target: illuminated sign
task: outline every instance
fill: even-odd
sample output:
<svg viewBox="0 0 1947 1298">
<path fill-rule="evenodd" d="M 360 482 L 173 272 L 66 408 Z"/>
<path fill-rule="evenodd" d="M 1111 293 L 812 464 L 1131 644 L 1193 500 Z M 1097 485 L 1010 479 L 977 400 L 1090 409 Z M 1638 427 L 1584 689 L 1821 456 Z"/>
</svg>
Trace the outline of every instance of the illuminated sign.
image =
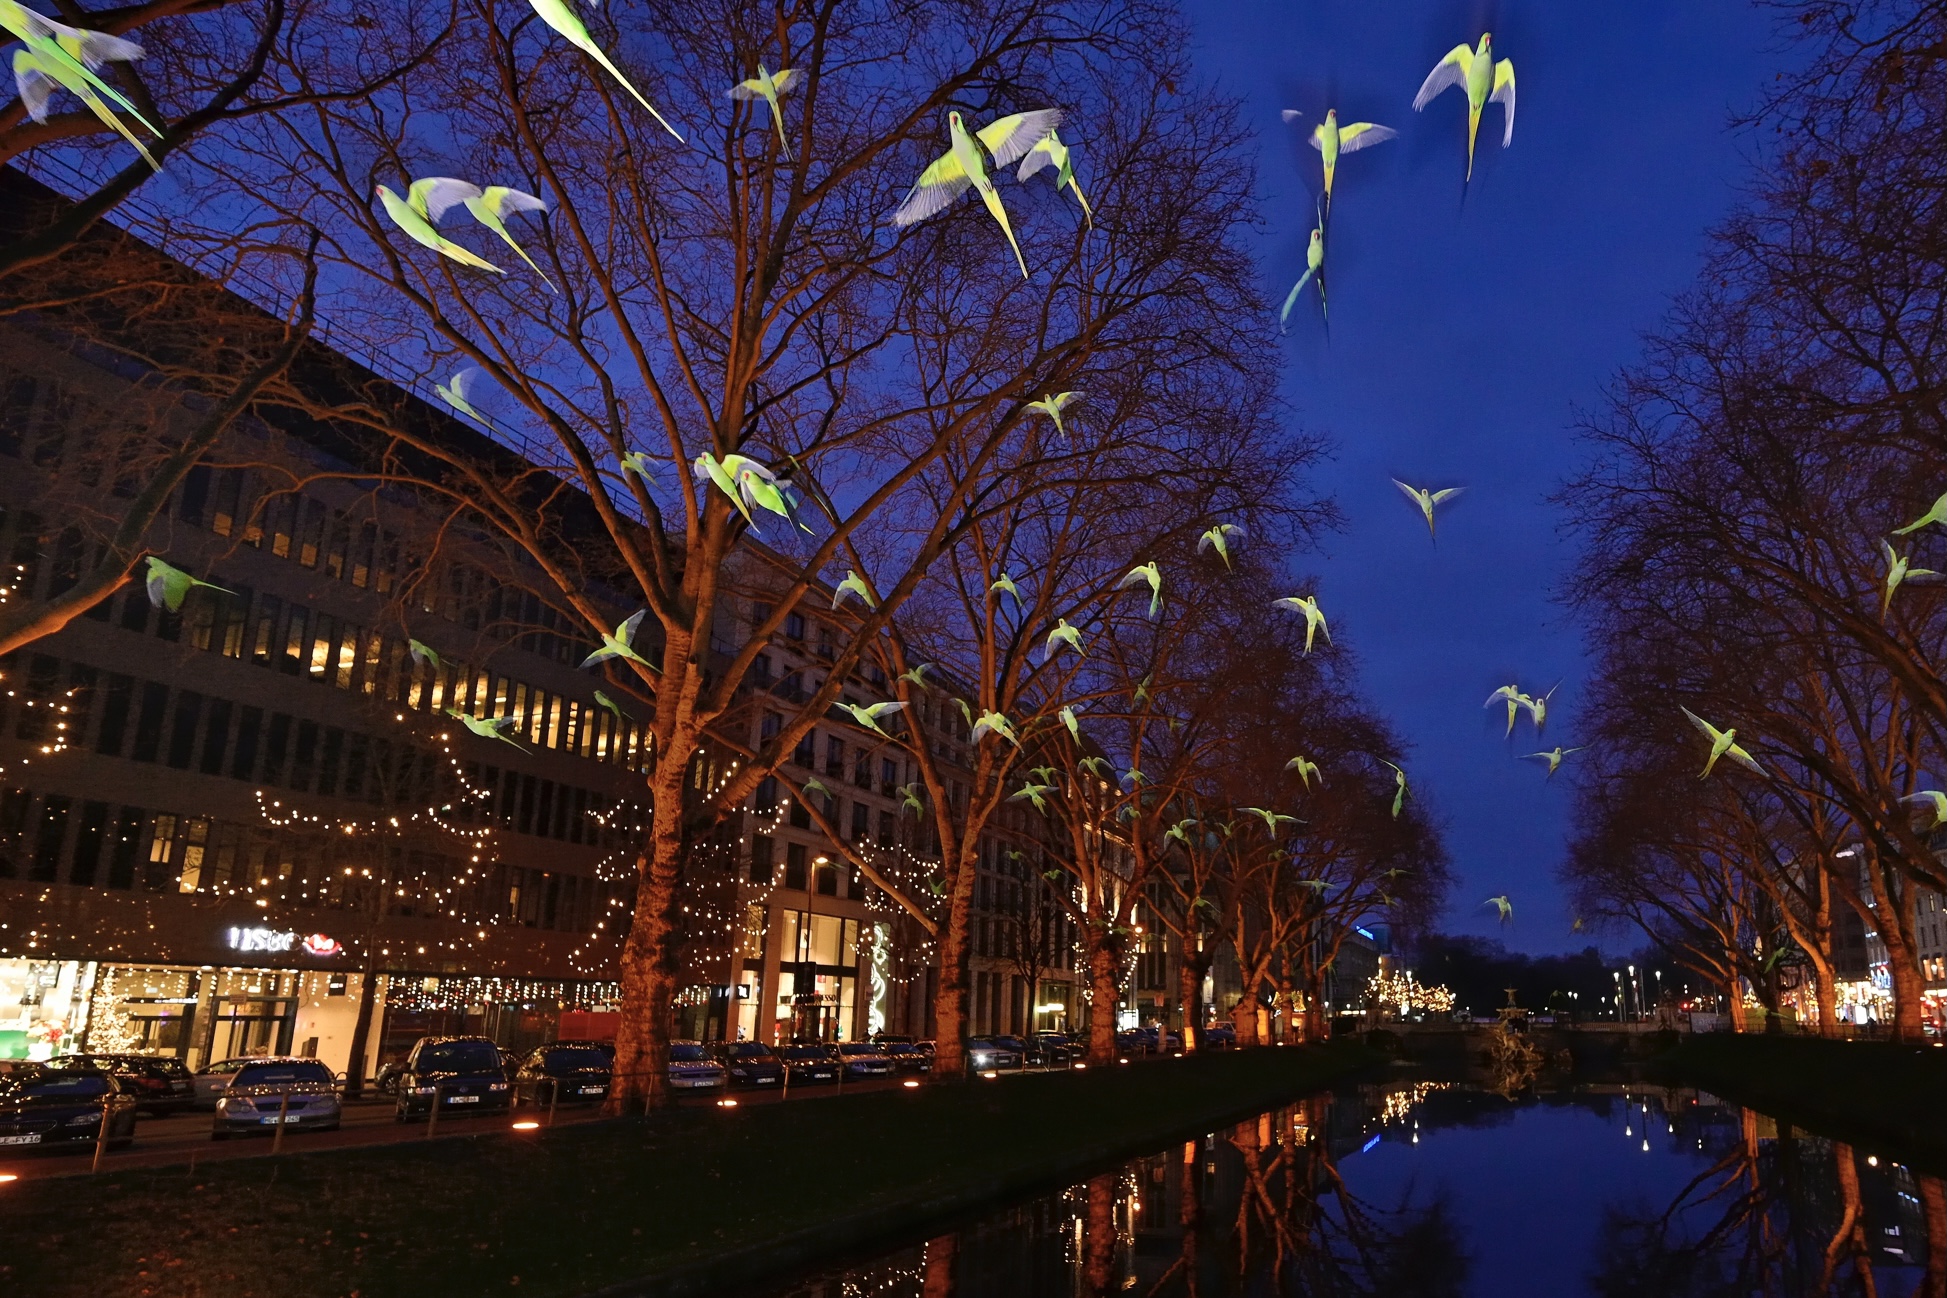
<svg viewBox="0 0 1947 1298">
<path fill-rule="evenodd" d="M 319 957 L 328 957 L 342 954 L 343 948 L 338 941 L 324 934 L 313 934 L 301 937 L 293 931 L 271 929 L 263 927 L 232 927 L 227 930 L 226 943 L 232 950 L 247 953 L 286 954 L 301 946 L 304 953 Z"/>
</svg>

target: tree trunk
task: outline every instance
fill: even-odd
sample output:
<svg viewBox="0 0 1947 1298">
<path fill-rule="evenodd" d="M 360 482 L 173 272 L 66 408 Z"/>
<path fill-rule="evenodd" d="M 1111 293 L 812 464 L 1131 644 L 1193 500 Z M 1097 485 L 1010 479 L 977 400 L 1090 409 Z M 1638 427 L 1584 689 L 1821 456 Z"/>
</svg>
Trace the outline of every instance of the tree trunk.
<svg viewBox="0 0 1947 1298">
<path fill-rule="evenodd" d="M 1118 1241 L 1115 1219 L 1115 1208 L 1120 1187 L 1118 1175 L 1112 1173 L 1094 1177 L 1087 1183 L 1083 1251 L 1085 1292 L 1095 1298 L 1104 1298 L 1118 1291 L 1115 1263 Z"/>
<path fill-rule="evenodd" d="M 956 1289 L 957 1233 L 949 1233 L 927 1241 L 924 1247 L 921 1298 L 951 1298 Z"/>
<path fill-rule="evenodd" d="M 1927 1253 L 1923 1280 L 1918 1293 L 1921 1298 L 1947 1298 L 1947 1185 L 1938 1177 L 1916 1175 L 1915 1180 L 1922 1207 Z"/>
<path fill-rule="evenodd" d="M 1239 1047 L 1252 1047 L 1258 1045 L 1257 1024 L 1258 1017 L 1256 997 L 1252 991 L 1245 991 L 1230 1013 Z"/>
<path fill-rule="evenodd" d="M 612 1115 L 641 1112 L 668 1104 L 667 1061 L 673 1005 L 680 973 L 680 885 L 684 852 L 682 819 L 684 771 L 688 768 L 689 752 L 662 752 L 649 782 L 653 812 L 648 853 L 637 861 L 638 886 L 632 925 L 621 955 L 621 996 L 623 1011 L 615 1043 L 612 1081 L 603 1112 Z"/>
<path fill-rule="evenodd" d="M 1092 924 L 1086 930 L 1090 935 L 1086 940 L 1091 992 L 1091 1006 L 1088 1060 L 1093 1065 L 1112 1065 L 1118 1059 L 1115 1038 L 1117 1020 L 1120 962 L 1115 946 L 1100 932 L 1099 926 Z"/>
<path fill-rule="evenodd" d="M 1838 1036 L 1837 1019 L 1837 994 L 1834 968 L 1828 959 L 1823 961 L 1813 955 L 1812 960 L 1816 982 L 1815 1001 L 1818 1018 L 1817 1033 L 1822 1037 L 1832 1038 Z"/>
<path fill-rule="evenodd" d="M 1283 1007 L 1283 1020 L 1278 1032 L 1279 1044 L 1298 1044 L 1300 1040 L 1299 1011 L 1299 998 L 1294 984 L 1287 977 L 1279 982 L 1276 1003 Z"/>
<path fill-rule="evenodd" d="M 973 895 L 977 872 L 975 863 L 964 858 L 955 872 L 947 919 L 936 938 L 939 960 L 933 998 L 935 1056 L 927 1080 L 934 1083 L 963 1080 L 967 1072 L 965 1048 L 969 997 L 969 961 Z"/>
<path fill-rule="evenodd" d="M 1179 965 L 1179 998 L 1183 1019 L 1182 1041 L 1185 1055 L 1194 1054 L 1201 1049 L 1205 1015 L 1202 999 L 1202 986 L 1209 961 L 1194 961 L 1186 955 Z"/>
<path fill-rule="evenodd" d="M 1322 993 L 1324 977 L 1320 970 L 1312 975 L 1306 992 L 1307 1010 L 1302 1041 L 1309 1043 L 1324 1042 L 1329 1036 L 1330 1026 L 1322 1011 L 1325 1003 Z"/>
<path fill-rule="evenodd" d="M 1842 1218 L 1826 1249 L 1819 1292 L 1830 1292 L 1840 1260 L 1848 1255 L 1852 1257 L 1861 1285 L 1861 1293 L 1869 1298 L 1876 1292 L 1870 1265 L 1870 1256 L 1863 1223 L 1863 1209 L 1854 1151 L 1850 1145 L 1833 1142 L 1832 1147 L 1837 1181 L 1841 1191 Z"/>
<path fill-rule="evenodd" d="M 365 964 L 361 977 L 361 986 L 358 1008 L 350 1044 L 350 1052 L 344 1096 L 349 1099 L 359 1099 L 363 1094 L 366 1071 L 366 1060 L 374 1011 L 375 993 L 378 976 L 373 945 L 368 940 Z"/>
<path fill-rule="evenodd" d="M 1733 1033 L 1743 1033 L 1748 1031 L 1746 1010 L 1742 993 L 1741 979 L 1733 972 L 1726 980 L 1726 998 L 1729 1018 Z"/>
</svg>

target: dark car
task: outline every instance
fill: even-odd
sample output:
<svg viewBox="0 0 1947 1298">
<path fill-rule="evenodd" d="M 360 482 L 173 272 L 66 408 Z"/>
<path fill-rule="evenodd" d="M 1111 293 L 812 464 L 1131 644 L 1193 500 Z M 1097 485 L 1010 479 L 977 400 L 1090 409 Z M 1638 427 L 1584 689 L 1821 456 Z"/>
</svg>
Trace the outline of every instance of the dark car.
<svg viewBox="0 0 1947 1298">
<path fill-rule="evenodd" d="M 1062 1066 L 1082 1057 L 1085 1053 L 1083 1046 L 1065 1034 L 1056 1032 L 1039 1032 L 1030 1040 L 1032 1060 L 1044 1066 Z"/>
<path fill-rule="evenodd" d="M 1003 1046 L 995 1038 L 977 1037 L 969 1040 L 967 1044 L 967 1059 L 970 1067 L 976 1071 L 1018 1070 L 1023 1067 L 1023 1056 L 1020 1051 Z"/>
<path fill-rule="evenodd" d="M 70 1142 L 94 1142 L 100 1135 L 104 1111 L 107 1115 L 110 1148 L 124 1148 L 134 1136 L 138 1101 L 126 1091 L 118 1078 L 104 1071 L 76 1067 L 50 1068 L 37 1066 L 10 1070 L 0 1080 L 0 1148 L 49 1145 Z"/>
<path fill-rule="evenodd" d="M 1217 1024 L 1203 1029 L 1202 1045 L 1207 1049 L 1229 1049 L 1236 1047 L 1236 1032 L 1234 1026 L 1227 1024 Z"/>
<path fill-rule="evenodd" d="M 195 1090 L 187 1067 L 179 1059 L 127 1054 L 59 1055 L 50 1065 L 57 1069 L 88 1069 L 108 1073 L 120 1081 L 122 1091 L 135 1099 L 139 1111 L 158 1116 L 190 1110 L 195 1102 Z"/>
<path fill-rule="evenodd" d="M 836 1047 L 844 1067 L 846 1079 L 863 1079 L 882 1078 L 892 1074 L 894 1066 L 890 1058 L 879 1045 L 867 1042 L 847 1042 Z"/>
<path fill-rule="evenodd" d="M 782 1086 L 785 1066 L 770 1046 L 758 1042 L 715 1042 L 710 1049 L 725 1071 L 731 1084 L 739 1086 Z"/>
<path fill-rule="evenodd" d="M 1149 1036 L 1140 1030 L 1126 1030 L 1115 1033 L 1115 1043 L 1119 1055 L 1126 1057 L 1150 1053 L 1152 1048 Z"/>
<path fill-rule="evenodd" d="M 486 1037 L 442 1036 L 419 1039 L 399 1075 L 396 1120 L 403 1122 L 429 1114 L 436 1100 L 442 1113 L 505 1112 L 511 1108 L 512 1091 L 495 1043 Z"/>
<path fill-rule="evenodd" d="M 336 1130 L 340 1127 L 341 1112 L 336 1075 L 318 1060 L 306 1058 L 254 1059 L 238 1069 L 217 1101 L 211 1139 L 220 1141 L 232 1135 L 271 1131 L 279 1125 L 298 1130 Z"/>
<path fill-rule="evenodd" d="M 612 1072 L 612 1055 L 595 1042 L 558 1042 L 536 1047 L 519 1062 L 513 1081 L 514 1104 L 529 1103 L 545 1106 L 566 1103 L 599 1102 L 608 1093 Z"/>
<path fill-rule="evenodd" d="M 839 1065 L 830 1048 L 822 1045 L 799 1044 L 781 1048 L 778 1052 L 788 1072 L 788 1079 L 791 1084 L 800 1085 L 837 1082 L 839 1074 Z"/>
<path fill-rule="evenodd" d="M 1002 1050 L 1020 1055 L 1024 1065 L 1041 1062 L 1038 1057 L 1039 1052 L 1034 1045 L 1020 1037 L 1012 1035 L 998 1035 L 989 1039 Z"/>
<path fill-rule="evenodd" d="M 872 1041 L 882 1047 L 896 1045 L 917 1045 L 916 1038 L 909 1035 L 880 1033 L 871 1037 Z"/>
<path fill-rule="evenodd" d="M 917 1043 L 895 1041 L 880 1045 L 897 1073 L 913 1073 L 930 1072 L 933 1060 L 931 1052 L 921 1049 Z"/>
</svg>

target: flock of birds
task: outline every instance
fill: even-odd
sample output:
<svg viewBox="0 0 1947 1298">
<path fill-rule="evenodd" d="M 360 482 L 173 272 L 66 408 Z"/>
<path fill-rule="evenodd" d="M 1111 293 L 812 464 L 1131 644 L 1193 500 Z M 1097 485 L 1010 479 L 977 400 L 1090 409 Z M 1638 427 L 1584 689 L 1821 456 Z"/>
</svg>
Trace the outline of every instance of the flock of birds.
<svg viewBox="0 0 1947 1298">
<path fill-rule="evenodd" d="M 947 150 L 923 169 L 890 220 L 903 228 L 941 213 L 971 188 L 1000 228 L 1025 278 L 1029 270 L 995 181 L 997 170 L 1019 163 L 1017 182 L 1052 167 L 1057 188 L 1072 193 L 1090 227 L 1094 215 L 1076 174 L 1073 154 L 1057 133 L 1064 111 L 1048 107 L 1012 114 L 974 128 L 956 111 L 946 114 Z M 54 21 L 12 0 L 0 0 L 0 26 L 22 43 L 11 59 L 20 100 L 31 119 L 44 122 L 55 91 L 68 91 L 158 170 L 161 166 L 121 114 L 160 139 L 163 133 L 97 72 L 104 63 L 141 59 L 144 51 L 135 41 Z M 389 220 L 410 239 L 467 267 L 499 274 L 503 269 L 441 233 L 439 223 L 457 206 L 500 239 L 554 291 L 555 287 L 507 227 L 511 216 L 548 210 L 543 199 L 510 187 L 436 176 L 411 180 L 403 196 L 381 184 L 376 195 Z M 1504 108 L 1503 147 L 1511 145 L 1515 112 L 1515 76 L 1511 59 L 1495 59 L 1491 33 L 1457 45 L 1434 66 L 1411 103 L 1417 112 L 1449 89 L 1461 89 L 1468 103 L 1466 178 L 1471 181 L 1479 124 L 1488 103 Z M 1322 318 L 1326 311 L 1326 243 L 1336 171 L 1341 157 L 1398 137 L 1396 130 L 1367 121 L 1342 125 L 1331 108 L 1308 138 L 1322 160 L 1323 185 L 1303 273 L 1281 305 L 1281 330 L 1308 283 L 1317 287 Z M 693 462 L 696 481 L 716 487 L 754 528 L 754 509 L 773 513 L 803 528 L 792 478 L 746 456 L 704 454 Z M 570 0 L 529 0 L 542 22 L 601 66 L 679 142 L 681 133 L 635 88 L 590 35 Z M 770 71 L 760 64 L 754 76 L 728 89 L 730 98 L 764 103 L 781 144 L 788 143 L 780 100 L 805 80 L 799 69 Z M 1763 776 L 1763 768 L 1737 740 L 1736 729 L 1719 728 L 1685 707 L 1684 714 L 1710 743 L 1702 778 L 1724 757 Z M 212 586 L 152 556 L 145 585 L 155 605 L 177 610 L 192 585 Z M 1541 734 L 1551 691 L 1533 695 L 1510 683 L 1495 690 L 1485 706 L 1506 705 L 1508 736 L 1524 711 Z M 1944 574 L 1915 567 L 1887 541 L 1882 614 L 1904 583 L 1940 579 Z M 629 645 L 646 613 L 640 611 L 609 633 L 582 666 L 622 657 L 650 666 Z M 1306 655 L 1321 632 L 1330 644 L 1330 626 L 1314 595 L 1279 598 L 1273 607 L 1304 617 Z M 1437 544 L 1436 511 L 1463 489 L 1430 490 L 1392 480 L 1415 506 Z M 1146 588 L 1152 619 L 1164 606 L 1165 577 L 1152 561 L 1130 570 L 1120 586 Z M 1214 551 L 1229 567 L 1232 545 L 1246 534 L 1240 524 L 1220 523 L 1199 538 L 1198 554 Z M 989 733 L 1019 746 L 1008 718 L 990 711 L 977 716 L 962 702 L 974 743 Z M 476 371 L 462 370 L 437 391 L 456 410 L 488 425 L 467 396 Z M 1086 652 L 1082 630 L 1059 618 L 1044 641 L 1044 655 Z M 1063 391 L 1026 404 L 1068 438 L 1064 415 L 1081 394 Z M 878 722 L 908 705 L 896 700 L 845 708 L 861 727 L 885 735 Z M 868 581 L 850 570 L 834 591 L 833 608 L 854 597 L 871 608 L 878 603 Z M 512 718 L 475 718 L 453 712 L 475 734 L 508 742 Z M 1559 747 L 1522 755 L 1543 764 L 1550 779 L 1579 747 Z M 1947 494 L 1926 513 L 1894 535 L 1947 523 Z M 635 451 L 620 456 L 621 472 L 649 481 L 651 456 Z M 1287 764 L 1309 786 L 1325 777 L 1318 764 L 1300 754 Z M 1051 785 L 1031 782 L 1013 796 L 1043 810 Z M 1389 762 L 1397 784 L 1390 811 L 1397 818 L 1409 793 L 1406 772 Z M 1947 817 L 1947 793 L 1930 789 L 1912 797 L 1935 807 L 1937 823 Z M 1020 600 L 1017 584 L 1004 572 L 990 590 Z M 438 663 L 437 653 L 417 640 L 410 642 L 415 661 Z M 1505 924 L 1513 917 L 1507 896 L 1488 899 Z M 1072 708 L 1061 718 L 1078 745 L 1082 739 Z M 1259 810 L 1273 834 L 1284 817 Z M 615 702 L 597 690 L 598 703 L 622 717 Z M 926 666 L 907 675 L 924 687 Z M 1287 123 L 1304 116 L 1286 109 Z"/>
</svg>

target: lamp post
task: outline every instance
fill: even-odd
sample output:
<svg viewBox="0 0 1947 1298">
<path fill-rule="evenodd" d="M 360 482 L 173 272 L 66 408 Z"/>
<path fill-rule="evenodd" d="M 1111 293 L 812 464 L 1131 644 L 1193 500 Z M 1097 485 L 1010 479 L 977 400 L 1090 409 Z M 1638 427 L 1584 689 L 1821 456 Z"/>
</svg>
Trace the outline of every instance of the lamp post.
<svg viewBox="0 0 1947 1298">
<path fill-rule="evenodd" d="M 1616 993 L 1614 1000 L 1616 1008 L 1616 1016 L 1619 1023 L 1624 1022 L 1624 993 L 1620 971 L 1612 971 L 1612 977 L 1614 981 Z"/>
</svg>

